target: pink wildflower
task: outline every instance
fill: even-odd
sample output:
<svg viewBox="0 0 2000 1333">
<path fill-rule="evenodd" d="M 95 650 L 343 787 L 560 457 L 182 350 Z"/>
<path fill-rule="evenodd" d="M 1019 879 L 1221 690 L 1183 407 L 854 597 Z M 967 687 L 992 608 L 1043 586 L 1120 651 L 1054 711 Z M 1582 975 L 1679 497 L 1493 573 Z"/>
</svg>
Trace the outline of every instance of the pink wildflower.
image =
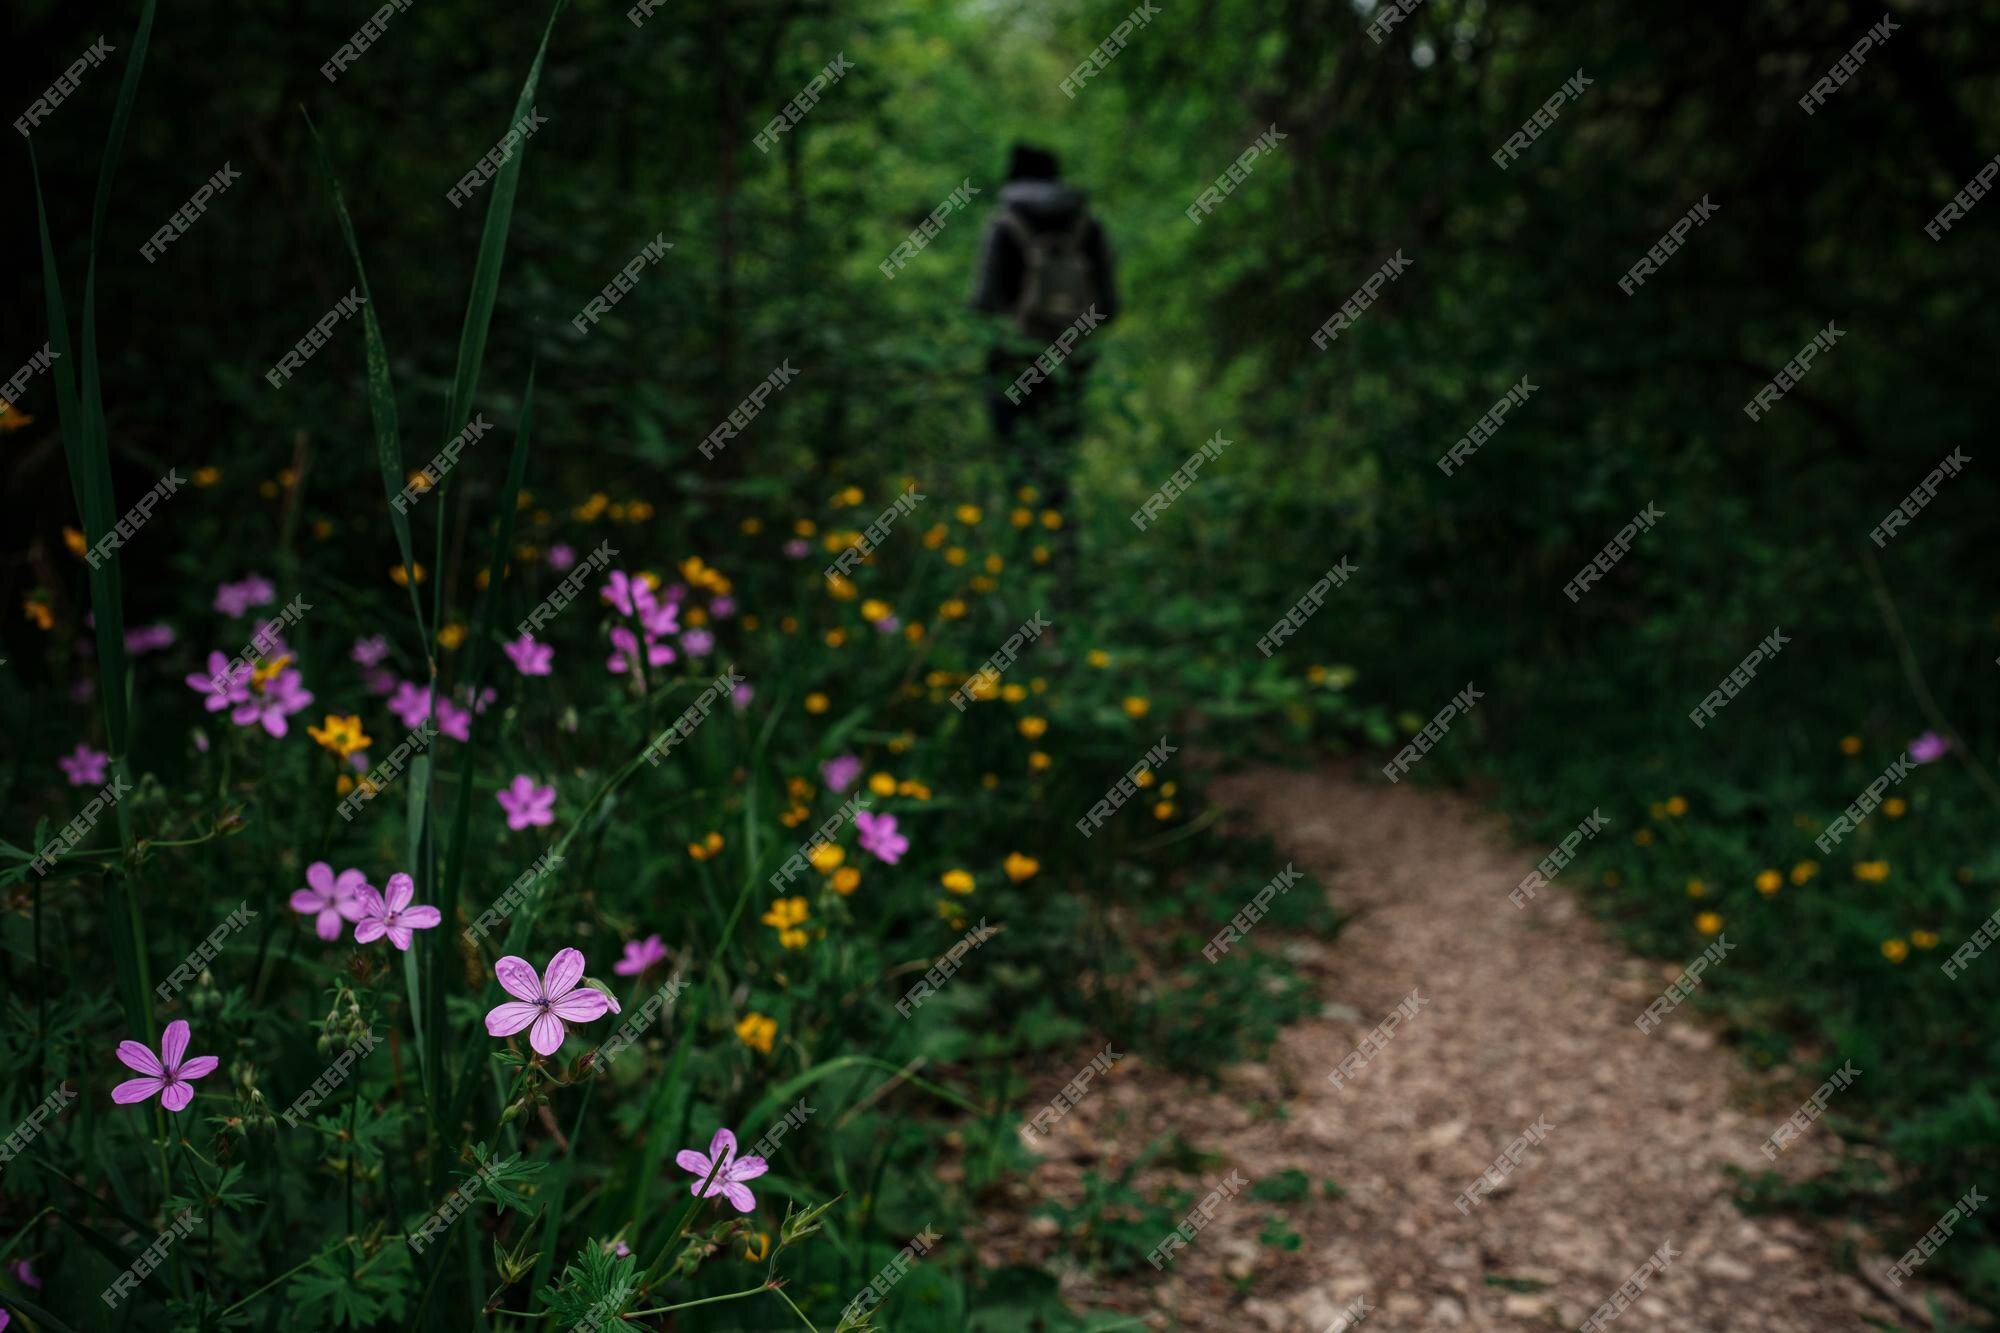
<svg viewBox="0 0 2000 1333">
<path fill-rule="evenodd" d="M 327 862 L 321 861 L 310 864 L 306 872 L 306 886 L 294 891 L 289 900 L 294 912 L 315 916 L 315 932 L 321 940 L 332 941 L 341 935 L 344 922 L 354 922 L 360 919 L 363 910 L 356 894 L 366 883 L 363 871 L 351 868 L 335 874 Z"/>
<path fill-rule="evenodd" d="M 506 814 L 509 829 L 517 831 L 533 826 L 547 826 L 554 822 L 554 805 L 557 792 L 553 785 L 539 786 L 528 774 L 519 774 L 513 780 L 510 786 L 496 793 L 496 799 Z"/>
<path fill-rule="evenodd" d="M 516 639 L 503 645 L 503 650 L 523 676 L 547 676 L 551 674 L 553 647 L 536 641 L 532 635 L 523 633 Z"/>
<path fill-rule="evenodd" d="M 909 848 L 909 840 L 897 832 L 897 819 L 892 815 L 878 815 L 862 810 L 855 815 L 859 845 L 887 864 L 894 865 Z"/>
<path fill-rule="evenodd" d="M 592 987 L 580 986 L 587 965 L 584 955 L 575 948 L 564 948 L 555 954 L 540 978 L 527 960 L 511 954 L 496 961 L 494 969 L 497 981 L 515 1000 L 499 1004 L 485 1016 L 486 1029 L 492 1037 L 506 1037 L 532 1027 L 528 1044 L 539 1056 L 551 1056 L 560 1049 L 566 1034 L 565 1023 L 587 1023 L 603 1016 L 611 1008 L 606 996 Z"/>
<path fill-rule="evenodd" d="M 864 766 L 861 760 L 852 753 L 844 753 L 823 762 L 820 766 L 822 776 L 829 790 L 837 794 L 845 793 L 861 774 Z"/>
<path fill-rule="evenodd" d="M 118 1061 L 145 1076 L 121 1082 L 113 1089 L 112 1100 L 121 1105 L 137 1103 L 158 1094 L 165 1110 L 177 1113 L 184 1111 L 193 1099 L 192 1081 L 212 1073 L 219 1065 L 219 1058 L 211 1055 L 184 1059 L 190 1036 L 190 1025 L 184 1020 L 175 1020 L 164 1028 L 159 1056 L 148 1047 L 134 1040 L 121 1041 L 116 1049 Z"/>
<path fill-rule="evenodd" d="M 411 906 L 415 886 L 410 874 L 399 872 L 389 876 L 385 894 L 364 883 L 354 891 L 360 912 L 356 918 L 355 939 L 357 943 L 369 943 L 386 935 L 398 951 L 407 951 L 413 942 L 413 929 L 437 927 L 441 921 L 440 909 L 430 905 Z"/>
<path fill-rule="evenodd" d="M 643 974 L 650 967 L 666 959 L 667 952 L 659 934 L 653 934 L 642 941 L 636 940 L 625 942 L 623 958 L 612 968 L 617 975 L 636 976 Z"/>
<path fill-rule="evenodd" d="M 742 1182 L 760 1177 L 768 1171 L 768 1163 L 760 1156 L 736 1156 L 737 1144 L 733 1131 L 720 1127 L 713 1136 L 707 1156 L 692 1149 L 681 1150 L 675 1157 L 676 1165 L 697 1177 L 689 1192 L 698 1197 L 724 1196 L 741 1214 L 753 1211 L 756 1205 L 754 1195 Z"/>
<path fill-rule="evenodd" d="M 101 784 L 104 780 L 109 757 L 108 753 L 91 749 L 88 744 L 80 742 L 71 754 L 59 757 L 58 764 L 72 786 L 85 786 Z"/>
</svg>

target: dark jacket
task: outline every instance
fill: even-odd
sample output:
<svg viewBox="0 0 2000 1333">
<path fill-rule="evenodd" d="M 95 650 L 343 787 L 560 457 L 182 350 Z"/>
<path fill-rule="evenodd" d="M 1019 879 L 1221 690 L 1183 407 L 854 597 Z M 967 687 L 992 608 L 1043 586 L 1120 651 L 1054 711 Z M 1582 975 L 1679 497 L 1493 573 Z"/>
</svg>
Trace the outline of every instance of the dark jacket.
<svg viewBox="0 0 2000 1333">
<path fill-rule="evenodd" d="M 1019 243 L 997 215 L 989 219 L 983 235 L 970 304 L 975 311 L 998 314 L 1012 313 L 1020 300 L 1024 259 Z M 1008 181 L 999 191 L 1000 208 L 1012 211 L 1032 232 L 1043 233 L 1069 228 L 1086 212 L 1086 192 L 1059 180 L 1027 179 Z M 1106 323 L 1118 312 L 1110 246 L 1103 229 L 1093 217 L 1088 223 L 1085 251 L 1100 295 L 1096 305 Z"/>
</svg>

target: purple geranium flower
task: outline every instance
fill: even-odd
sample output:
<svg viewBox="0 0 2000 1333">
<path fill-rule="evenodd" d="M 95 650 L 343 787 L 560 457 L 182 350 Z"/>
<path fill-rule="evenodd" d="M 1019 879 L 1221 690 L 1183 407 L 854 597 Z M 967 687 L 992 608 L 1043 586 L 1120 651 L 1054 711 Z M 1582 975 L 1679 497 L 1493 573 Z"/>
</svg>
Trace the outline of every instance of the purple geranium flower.
<svg viewBox="0 0 2000 1333">
<path fill-rule="evenodd" d="M 566 1023 L 592 1022 L 611 1008 L 608 998 L 594 987 L 580 986 L 586 967 L 585 956 L 573 947 L 557 951 L 540 978 L 527 960 L 510 954 L 496 961 L 494 970 L 501 987 L 517 999 L 497 1005 L 484 1018 L 490 1036 L 505 1037 L 531 1027 L 529 1045 L 537 1054 L 546 1057 L 558 1052 L 566 1035 Z"/>
<path fill-rule="evenodd" d="M 1915 763 L 1924 764 L 1933 762 L 1943 757 L 1950 748 L 1950 742 L 1933 731 L 1927 731 L 1909 743 L 1908 750 L 1909 756 Z"/>
<path fill-rule="evenodd" d="M 666 959 L 667 952 L 659 934 L 654 934 L 641 941 L 628 941 L 624 947 L 624 956 L 613 968 L 617 975 L 636 976 L 643 974 L 650 967 Z"/>
<path fill-rule="evenodd" d="M 533 826 L 545 826 L 553 823 L 556 790 L 553 785 L 539 786 L 528 774 L 519 774 L 513 780 L 510 786 L 497 792 L 496 799 L 506 814 L 509 829 L 518 831 Z"/>
<path fill-rule="evenodd" d="M 80 742 L 71 754 L 59 757 L 58 764 L 72 786 L 84 786 L 100 784 L 105 780 L 105 772 L 109 757 L 108 753 L 91 749 L 86 743 Z"/>
<path fill-rule="evenodd" d="M 159 1056 L 148 1047 L 134 1040 L 121 1041 L 116 1049 L 117 1059 L 144 1077 L 123 1081 L 113 1089 L 112 1098 L 118 1105 L 132 1104 L 159 1094 L 164 1109 L 177 1113 L 185 1110 L 195 1096 L 191 1082 L 212 1072 L 219 1066 L 219 1058 L 211 1055 L 184 1059 L 190 1036 L 190 1025 L 184 1020 L 175 1020 L 164 1029 Z"/>
<path fill-rule="evenodd" d="M 126 645 L 128 652 L 135 656 L 169 647 L 175 642 L 175 631 L 169 624 L 160 624 L 151 626 L 139 626 L 126 632 Z"/>
<path fill-rule="evenodd" d="M 430 690 L 409 681 L 401 681 L 396 684 L 394 695 L 389 700 L 388 706 L 404 727 L 413 729 L 422 724 L 430 714 Z"/>
<path fill-rule="evenodd" d="M 356 639 L 351 650 L 351 659 L 363 667 L 376 667 L 384 661 L 389 651 L 389 646 L 385 636 L 377 634 Z"/>
<path fill-rule="evenodd" d="M 360 911 L 356 918 L 355 939 L 357 943 L 369 943 L 386 935 L 398 951 L 407 951 L 413 942 L 413 929 L 437 927 L 441 921 L 441 913 L 434 905 L 411 906 L 415 885 L 410 874 L 399 872 L 390 876 L 385 893 L 378 892 L 371 886 L 362 883 L 355 891 Z"/>
<path fill-rule="evenodd" d="M 742 1182 L 760 1177 L 768 1171 L 768 1164 L 762 1156 L 736 1156 L 737 1144 L 733 1131 L 720 1127 L 713 1136 L 707 1156 L 692 1149 L 681 1150 L 676 1156 L 676 1165 L 697 1177 L 689 1192 L 698 1197 L 724 1196 L 741 1214 L 753 1211 L 756 1205 L 754 1195 Z"/>
<path fill-rule="evenodd" d="M 822 776 L 829 790 L 836 794 L 845 793 L 859 777 L 864 766 L 861 760 L 852 753 L 844 753 L 823 762 L 820 766 Z"/>
<path fill-rule="evenodd" d="M 553 646 L 536 642 L 532 635 L 523 632 L 518 638 L 503 645 L 503 650 L 523 676 L 549 676 L 552 668 Z"/>
<path fill-rule="evenodd" d="M 897 819 L 892 815 L 878 815 L 862 810 L 855 815 L 859 845 L 887 864 L 894 865 L 909 848 L 909 840 L 897 832 Z"/>
<path fill-rule="evenodd" d="M 249 683 L 253 669 L 250 663 L 240 661 L 234 664 L 221 651 L 211 651 L 207 661 L 208 671 L 190 673 L 184 678 L 189 687 L 205 696 L 204 706 L 208 712 L 219 712 L 246 701 L 249 696 Z"/>
<path fill-rule="evenodd" d="M 276 600 L 275 587 L 260 575 L 252 573 L 239 582 L 218 584 L 213 608 L 228 615 L 233 619 L 241 618 L 251 607 L 269 604 Z"/>
<path fill-rule="evenodd" d="M 265 683 L 261 694 L 253 694 L 238 704 L 231 714 L 231 721 L 240 726 L 262 725 L 269 735 L 282 739 L 288 732 L 288 717 L 303 710 L 313 702 L 314 695 L 303 688 L 301 673 L 287 668 Z"/>
<path fill-rule="evenodd" d="M 344 922 L 356 922 L 361 918 L 362 908 L 357 896 L 358 890 L 367 884 L 362 870 L 350 868 L 335 874 L 328 863 L 322 861 L 309 864 L 306 874 L 306 887 L 294 891 L 289 901 L 294 911 L 315 916 L 315 932 L 321 940 L 331 941 L 340 937 Z"/>
<path fill-rule="evenodd" d="M 566 571 L 576 563 L 575 549 L 564 543 L 556 543 L 549 548 L 546 559 L 550 567 L 558 571 Z"/>
</svg>

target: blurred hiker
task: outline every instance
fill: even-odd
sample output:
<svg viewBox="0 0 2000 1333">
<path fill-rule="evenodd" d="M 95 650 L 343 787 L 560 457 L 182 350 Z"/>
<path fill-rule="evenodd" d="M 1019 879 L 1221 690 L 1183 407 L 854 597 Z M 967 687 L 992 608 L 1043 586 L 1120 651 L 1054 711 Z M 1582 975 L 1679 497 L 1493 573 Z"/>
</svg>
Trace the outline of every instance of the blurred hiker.
<svg viewBox="0 0 2000 1333">
<path fill-rule="evenodd" d="M 1014 486 L 1034 485 L 1044 506 L 1065 511 L 1072 451 L 1081 429 L 1081 403 L 1085 376 L 1093 357 L 1091 334 L 1117 314 L 1110 247 L 1103 228 L 1087 210 L 1084 191 L 1059 179 L 1058 160 L 1047 150 L 1016 143 L 997 207 L 984 232 L 971 301 L 973 310 L 1007 317 L 1011 325 L 998 334 L 987 358 L 987 405 L 997 437 L 1012 446 L 1008 463 Z M 1068 513 L 1060 546 L 1068 548 Z"/>
</svg>

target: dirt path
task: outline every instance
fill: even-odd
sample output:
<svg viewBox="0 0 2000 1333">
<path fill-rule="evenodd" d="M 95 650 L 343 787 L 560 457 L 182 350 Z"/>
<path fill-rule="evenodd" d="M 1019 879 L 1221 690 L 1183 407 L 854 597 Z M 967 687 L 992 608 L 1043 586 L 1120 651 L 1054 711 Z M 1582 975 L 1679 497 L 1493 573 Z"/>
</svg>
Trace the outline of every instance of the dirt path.
<svg viewBox="0 0 2000 1333">
<path fill-rule="evenodd" d="M 1671 1257 L 1607 1328 L 1746 1333 L 1912 1326 L 1883 1297 L 1827 1261 L 1828 1239 L 1786 1218 L 1746 1216 L 1731 1203 L 1726 1165 L 1763 1169 L 1762 1143 L 1803 1099 L 1796 1089 L 1757 1088 L 1690 1010 L 1647 1036 L 1633 1023 L 1679 969 L 1633 959 L 1586 917 L 1562 884 L 1521 911 L 1506 896 L 1542 853 L 1511 844 L 1497 820 L 1463 797 L 1337 775 L 1264 770 L 1227 779 L 1216 794 L 1324 885 L 1352 922 L 1336 945 L 1284 943 L 1322 983 L 1322 1013 L 1288 1029 L 1265 1064 L 1234 1067 L 1220 1092 L 1192 1086 L 1138 1060 L 1125 1061 L 1062 1123 L 1030 1189 L 1036 1196 L 1074 1199 L 1083 1169 L 1111 1175 L 1142 1141 L 1173 1128 L 1223 1162 L 1201 1173 L 1211 1189 L 1234 1167 L 1250 1182 L 1296 1167 L 1315 1182 L 1309 1202 L 1276 1206 L 1243 1196 L 1226 1201 L 1164 1276 L 1114 1281 L 1077 1274 L 1067 1290 L 1074 1305 L 1147 1314 L 1153 1327 L 1322 1333 L 1365 1299 L 1367 1331 L 1577 1328 L 1665 1245 Z M 1453 1201 L 1538 1123 L 1546 1130 L 1494 1193 L 1463 1214 Z M 1415 990 L 1423 1003 L 1340 1089 L 1326 1079 Z M 1779 1162 L 1791 1174 L 1823 1162 L 1828 1131 L 1816 1125 Z M 1283 1213 L 1304 1242 L 1288 1256 L 1255 1240 L 1269 1215 Z M 1345 1198 L 1324 1197 L 1321 1179 L 1345 1186 Z"/>
</svg>

